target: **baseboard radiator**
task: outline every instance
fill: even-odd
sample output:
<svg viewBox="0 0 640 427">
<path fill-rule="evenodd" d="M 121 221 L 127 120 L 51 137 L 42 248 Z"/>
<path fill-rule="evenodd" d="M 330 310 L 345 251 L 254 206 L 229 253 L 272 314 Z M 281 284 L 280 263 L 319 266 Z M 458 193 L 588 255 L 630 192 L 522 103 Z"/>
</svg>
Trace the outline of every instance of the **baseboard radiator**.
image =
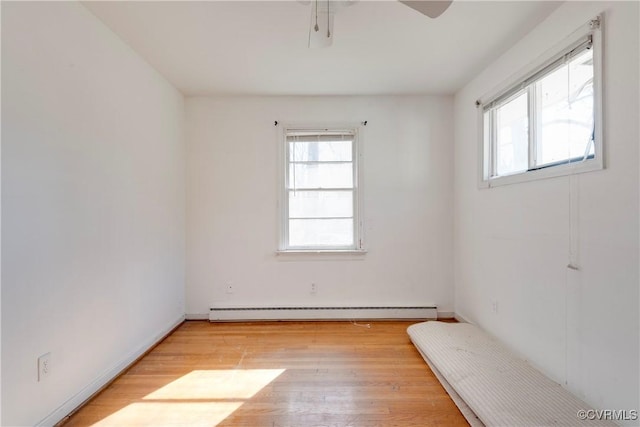
<svg viewBox="0 0 640 427">
<path fill-rule="evenodd" d="M 383 307 L 378 307 L 214 307 L 210 308 L 209 320 L 213 322 L 228 321 L 263 321 L 286 320 L 355 320 L 372 319 L 385 320 L 408 319 L 437 319 L 437 306 L 429 306 Z"/>
</svg>

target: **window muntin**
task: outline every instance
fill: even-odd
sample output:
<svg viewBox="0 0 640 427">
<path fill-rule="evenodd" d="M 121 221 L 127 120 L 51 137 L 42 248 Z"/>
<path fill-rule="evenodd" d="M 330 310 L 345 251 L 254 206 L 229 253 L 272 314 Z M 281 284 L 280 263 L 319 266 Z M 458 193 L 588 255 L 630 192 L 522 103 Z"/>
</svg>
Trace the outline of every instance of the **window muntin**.
<svg viewBox="0 0 640 427">
<path fill-rule="evenodd" d="M 599 74 L 600 66 L 599 41 L 594 30 L 570 43 L 542 66 L 516 84 L 508 87 L 488 102 L 481 103 L 483 116 L 481 133 L 483 142 L 482 179 L 488 186 L 537 178 L 598 169 L 602 168 L 601 128 L 600 113 Z M 596 19 L 590 23 L 593 29 L 598 29 L 600 21 Z"/>
<path fill-rule="evenodd" d="M 283 215 L 283 231 L 281 250 L 361 250 L 361 240 L 359 235 L 358 200 L 357 129 L 339 130 L 285 129 L 285 160 Z"/>
</svg>

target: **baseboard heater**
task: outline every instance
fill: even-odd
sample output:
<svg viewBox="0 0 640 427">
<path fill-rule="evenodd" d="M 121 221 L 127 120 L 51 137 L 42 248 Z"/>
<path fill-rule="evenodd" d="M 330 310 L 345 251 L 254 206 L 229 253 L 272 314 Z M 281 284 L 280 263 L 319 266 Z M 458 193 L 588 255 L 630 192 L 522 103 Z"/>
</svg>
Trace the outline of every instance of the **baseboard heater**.
<svg viewBox="0 0 640 427">
<path fill-rule="evenodd" d="M 352 320 L 375 319 L 384 320 L 407 319 L 437 319 L 437 306 L 415 306 L 399 307 L 394 307 L 214 307 L 210 308 L 209 320 L 213 322 L 226 321 L 253 321 L 286 320 Z"/>
</svg>

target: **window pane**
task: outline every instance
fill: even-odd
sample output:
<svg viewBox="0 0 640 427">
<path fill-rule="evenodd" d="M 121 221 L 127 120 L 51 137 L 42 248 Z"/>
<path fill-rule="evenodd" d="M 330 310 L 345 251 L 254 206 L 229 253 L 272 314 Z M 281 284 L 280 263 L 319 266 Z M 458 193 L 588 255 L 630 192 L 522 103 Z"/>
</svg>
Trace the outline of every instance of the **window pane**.
<svg viewBox="0 0 640 427">
<path fill-rule="evenodd" d="M 353 191 L 289 191 L 289 218 L 307 218 L 338 217 L 349 218 L 353 216 Z"/>
<path fill-rule="evenodd" d="M 593 85 L 593 70 L 592 51 L 588 50 L 574 58 L 567 64 L 545 77 L 536 84 L 536 88 L 540 105 L 540 128 L 538 132 L 537 151 L 537 166 L 579 158 L 594 152 L 592 143 L 594 110 Z"/>
<path fill-rule="evenodd" d="M 310 188 L 353 188 L 353 176 L 352 163 L 322 163 L 318 164 L 289 164 L 289 188 L 301 189 Z"/>
<path fill-rule="evenodd" d="M 339 246 L 351 246 L 354 244 L 353 231 L 353 219 L 293 219 L 289 221 L 289 245 L 295 247 Z"/>
<path fill-rule="evenodd" d="M 498 176 L 511 174 L 528 170 L 528 99 L 527 92 L 523 94 L 496 109 L 496 118 L 497 122 L 496 131 L 496 172 Z"/>
<path fill-rule="evenodd" d="M 352 140 L 347 140 L 343 141 L 339 140 L 337 141 L 309 142 L 289 142 L 289 157 L 290 161 L 352 161 Z"/>
</svg>

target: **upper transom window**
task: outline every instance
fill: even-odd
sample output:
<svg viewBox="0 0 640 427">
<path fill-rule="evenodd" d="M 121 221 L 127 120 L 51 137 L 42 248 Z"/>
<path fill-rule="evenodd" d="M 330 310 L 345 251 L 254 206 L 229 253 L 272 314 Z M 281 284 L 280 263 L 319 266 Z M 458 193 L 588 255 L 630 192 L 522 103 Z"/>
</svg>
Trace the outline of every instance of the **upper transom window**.
<svg viewBox="0 0 640 427">
<path fill-rule="evenodd" d="M 486 102 L 478 104 L 482 110 L 482 127 L 483 157 L 482 180 L 486 186 L 508 183 L 598 169 L 602 169 L 601 75 L 601 49 L 598 36 L 599 20 L 593 20 L 590 25 L 590 31 L 564 45 L 560 51 L 548 58 L 515 84 L 510 85 Z"/>
</svg>

